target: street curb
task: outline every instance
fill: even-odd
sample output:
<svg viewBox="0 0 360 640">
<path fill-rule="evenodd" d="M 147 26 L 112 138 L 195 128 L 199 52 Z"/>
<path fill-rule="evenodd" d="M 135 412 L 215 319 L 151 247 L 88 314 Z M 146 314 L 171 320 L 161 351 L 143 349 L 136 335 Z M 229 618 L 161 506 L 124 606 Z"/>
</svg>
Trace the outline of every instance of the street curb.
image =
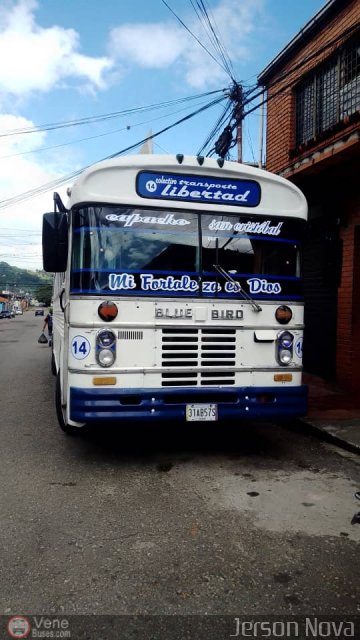
<svg viewBox="0 0 360 640">
<path fill-rule="evenodd" d="M 298 420 L 305 425 L 314 433 L 319 436 L 324 440 L 332 444 L 334 444 L 346 450 L 359 455 L 360 453 L 360 446 L 352 442 L 330 432 L 326 428 L 312 422 L 311 418 L 305 417 Z"/>
</svg>

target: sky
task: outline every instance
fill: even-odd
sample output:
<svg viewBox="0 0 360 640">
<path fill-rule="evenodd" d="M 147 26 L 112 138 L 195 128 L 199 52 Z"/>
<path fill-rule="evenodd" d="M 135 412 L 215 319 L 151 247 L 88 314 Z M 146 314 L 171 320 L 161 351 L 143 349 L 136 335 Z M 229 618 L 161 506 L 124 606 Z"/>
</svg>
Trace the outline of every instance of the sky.
<svg viewBox="0 0 360 640">
<path fill-rule="evenodd" d="M 26 269 L 42 269 L 41 237 L 42 213 L 53 210 L 52 189 L 46 186 L 112 154 L 121 151 L 204 106 L 228 90 L 231 82 L 218 52 L 213 46 L 195 10 L 200 0 L 24 0 L 0 0 L 0 210 L 0 261 Z M 322 0 L 203 0 L 215 31 L 232 64 L 232 76 L 246 88 L 256 86 L 257 76 L 310 19 L 327 3 Z M 222 112 L 224 106 L 217 104 L 154 139 L 154 153 L 197 155 Z M 259 109 L 245 119 L 243 130 L 243 161 L 258 162 L 259 113 Z M 74 182 L 71 178 L 56 189 L 66 202 L 66 187 Z M 43 186 L 38 196 L 16 198 Z M 220 92 L 210 96 L 202 95 L 212 91 Z"/>
</svg>

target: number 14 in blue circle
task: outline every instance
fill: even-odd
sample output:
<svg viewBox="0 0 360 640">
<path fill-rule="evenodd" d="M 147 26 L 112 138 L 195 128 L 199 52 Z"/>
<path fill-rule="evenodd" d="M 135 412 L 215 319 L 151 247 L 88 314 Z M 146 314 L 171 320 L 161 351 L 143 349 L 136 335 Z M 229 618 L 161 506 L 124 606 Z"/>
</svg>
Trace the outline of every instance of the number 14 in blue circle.
<svg viewBox="0 0 360 640">
<path fill-rule="evenodd" d="M 72 350 L 73 356 L 77 359 L 83 359 L 89 355 L 90 351 L 90 344 L 88 340 L 82 336 L 76 336 L 72 341 Z"/>
</svg>

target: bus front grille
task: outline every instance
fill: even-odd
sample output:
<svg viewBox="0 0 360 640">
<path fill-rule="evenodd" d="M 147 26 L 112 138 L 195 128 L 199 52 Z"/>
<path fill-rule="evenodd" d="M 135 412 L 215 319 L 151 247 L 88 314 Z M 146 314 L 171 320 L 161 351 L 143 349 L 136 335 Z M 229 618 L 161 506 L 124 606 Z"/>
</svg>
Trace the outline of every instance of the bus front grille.
<svg viewBox="0 0 360 640">
<path fill-rule="evenodd" d="M 162 386 L 166 387 L 179 386 L 204 386 L 233 385 L 235 381 L 235 373 L 232 369 L 236 363 L 236 329 L 207 329 L 162 329 L 162 366 L 168 368 L 177 368 L 175 372 L 167 372 L 162 374 Z M 200 367 L 217 369 L 213 371 L 199 372 L 193 370 Z"/>
</svg>

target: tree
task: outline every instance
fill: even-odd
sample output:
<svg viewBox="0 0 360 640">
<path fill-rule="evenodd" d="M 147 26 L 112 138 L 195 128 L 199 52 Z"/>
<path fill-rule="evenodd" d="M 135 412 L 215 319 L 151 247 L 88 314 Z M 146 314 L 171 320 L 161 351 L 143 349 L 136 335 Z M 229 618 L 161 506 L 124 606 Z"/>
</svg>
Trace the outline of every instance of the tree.
<svg viewBox="0 0 360 640">
<path fill-rule="evenodd" d="M 46 284 L 39 286 L 36 291 L 35 296 L 38 301 L 45 304 L 46 306 L 50 306 L 51 304 L 52 292 L 52 285 L 50 284 Z"/>
</svg>

